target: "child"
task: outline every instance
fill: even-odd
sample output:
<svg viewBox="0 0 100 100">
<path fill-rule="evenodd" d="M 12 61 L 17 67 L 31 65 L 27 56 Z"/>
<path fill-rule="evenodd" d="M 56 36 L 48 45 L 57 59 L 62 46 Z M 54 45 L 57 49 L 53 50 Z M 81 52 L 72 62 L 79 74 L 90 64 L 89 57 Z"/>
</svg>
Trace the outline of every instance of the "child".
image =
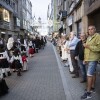
<svg viewBox="0 0 100 100">
<path fill-rule="evenodd" d="M 6 78 L 6 69 L 9 69 L 9 71 L 7 72 L 10 77 L 10 75 L 11 75 L 9 67 L 9 62 L 8 64 L 9 58 L 6 51 L 5 52 L 4 45 L 2 44 L 0 44 L 0 96 L 4 95 L 4 94 L 8 93 L 8 87 L 4 78 L 5 76 Z M 8 72 L 9 72 L 10 73 L 8 73 Z"/>
<path fill-rule="evenodd" d="M 15 68 L 17 71 L 17 76 L 21 76 L 22 63 L 22 59 L 20 53 L 19 55 L 19 50 L 17 49 L 15 49 L 12 57 L 11 58 L 10 63 L 11 61 L 12 65 L 11 68 Z"/>
<path fill-rule="evenodd" d="M 23 71 L 27 71 L 28 69 L 27 63 L 28 61 L 27 57 L 25 53 L 22 53 L 22 57 L 23 67 Z"/>
<path fill-rule="evenodd" d="M 35 51 L 34 52 L 32 41 L 30 39 L 28 46 L 29 44 L 29 56 L 32 57 L 33 57 L 33 55 Z"/>
<path fill-rule="evenodd" d="M 6 73 L 7 73 L 9 77 L 11 75 L 9 67 L 9 63 L 7 62 L 9 62 L 9 58 L 7 52 L 4 48 L 4 45 L 2 44 L 0 44 L 0 64 L 1 72 L 4 79 L 6 77 Z"/>
</svg>

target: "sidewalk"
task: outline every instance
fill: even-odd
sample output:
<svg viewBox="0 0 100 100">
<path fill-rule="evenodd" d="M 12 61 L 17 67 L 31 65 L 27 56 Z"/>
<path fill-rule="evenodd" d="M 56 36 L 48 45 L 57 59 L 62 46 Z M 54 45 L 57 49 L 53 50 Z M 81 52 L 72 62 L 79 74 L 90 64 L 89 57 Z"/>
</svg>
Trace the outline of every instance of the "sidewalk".
<svg viewBox="0 0 100 100">
<path fill-rule="evenodd" d="M 61 59 L 58 53 L 57 51 L 57 54 L 59 59 L 59 63 L 60 61 L 64 74 L 64 75 L 66 79 L 66 83 L 69 87 L 69 90 L 66 91 L 69 91 L 71 96 L 72 100 L 82 100 L 79 98 L 83 95 L 85 88 L 86 90 L 86 83 L 80 83 L 81 78 L 72 78 L 73 75 L 69 73 L 69 68 L 68 67 L 64 67 L 64 63 L 61 62 Z M 98 65 L 97 69 L 97 73 L 96 88 L 96 93 L 92 94 L 92 97 L 94 97 L 88 100 L 100 100 L 100 65 Z"/>
</svg>

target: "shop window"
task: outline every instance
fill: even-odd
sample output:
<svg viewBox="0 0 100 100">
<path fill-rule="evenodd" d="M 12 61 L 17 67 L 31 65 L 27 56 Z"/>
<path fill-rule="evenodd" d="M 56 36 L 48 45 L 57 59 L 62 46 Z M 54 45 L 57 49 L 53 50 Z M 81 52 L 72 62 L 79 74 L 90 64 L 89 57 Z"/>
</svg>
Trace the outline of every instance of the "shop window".
<svg viewBox="0 0 100 100">
<path fill-rule="evenodd" d="M 10 22 L 10 18 L 9 11 L 8 11 L 4 9 L 3 12 L 3 20 L 9 22 Z"/>
</svg>

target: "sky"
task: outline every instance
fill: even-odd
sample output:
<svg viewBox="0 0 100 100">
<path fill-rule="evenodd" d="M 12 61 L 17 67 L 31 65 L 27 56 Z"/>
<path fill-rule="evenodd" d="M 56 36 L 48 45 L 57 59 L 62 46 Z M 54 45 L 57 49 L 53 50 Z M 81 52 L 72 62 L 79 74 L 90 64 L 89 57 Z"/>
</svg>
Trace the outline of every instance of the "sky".
<svg viewBox="0 0 100 100">
<path fill-rule="evenodd" d="M 30 0 L 32 3 L 32 15 L 34 16 L 35 14 L 37 20 L 39 16 L 40 17 L 41 17 L 42 22 L 43 21 L 47 20 L 47 11 L 48 5 L 49 5 L 51 0 Z"/>
<path fill-rule="evenodd" d="M 44 35 L 48 34 L 47 33 L 47 27 L 44 27 L 48 24 L 44 24 L 47 23 L 47 15 L 48 5 L 50 4 L 51 0 L 30 0 L 32 3 L 32 14 L 34 17 L 34 14 L 37 20 L 40 16 L 42 23 L 44 23 L 43 25 L 45 25 L 41 28 L 43 29 L 40 29 L 40 31 L 41 33 L 39 34 Z"/>
</svg>

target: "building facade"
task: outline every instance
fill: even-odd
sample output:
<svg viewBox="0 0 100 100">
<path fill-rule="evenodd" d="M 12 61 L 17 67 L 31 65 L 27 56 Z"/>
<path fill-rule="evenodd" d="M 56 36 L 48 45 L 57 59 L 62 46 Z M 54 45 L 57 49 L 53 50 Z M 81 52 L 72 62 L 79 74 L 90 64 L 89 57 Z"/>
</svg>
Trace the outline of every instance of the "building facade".
<svg viewBox="0 0 100 100">
<path fill-rule="evenodd" d="M 14 32 L 14 21 L 13 16 L 17 10 L 16 6 L 16 2 L 13 0 L 1 0 L 0 3 L 0 35 L 2 38 L 6 38 L 7 35 L 15 33 Z"/>
<path fill-rule="evenodd" d="M 57 20 L 60 22 L 58 31 L 61 33 L 63 32 L 63 33 L 67 34 L 71 32 L 71 31 L 75 31 L 77 36 L 79 36 L 80 33 L 84 33 L 87 34 L 88 30 L 88 26 L 91 25 L 95 25 L 98 33 L 99 31 L 100 33 L 100 20 L 99 22 L 100 14 L 100 0 L 57 0 Z"/>
<path fill-rule="evenodd" d="M 21 21 L 21 25 L 20 29 L 21 27 L 20 31 L 21 29 L 20 34 L 26 36 L 27 34 L 32 32 L 32 26 L 31 28 L 32 23 L 31 25 L 32 17 L 32 2 L 31 4 L 30 0 L 21 0 L 20 4 L 21 4 L 20 8 L 21 6 L 20 11 L 20 17 Z"/>
<path fill-rule="evenodd" d="M 51 11 L 49 14 L 49 8 L 47 11 L 47 15 L 48 23 L 52 23 L 53 24 L 49 26 L 50 33 L 51 32 L 57 32 L 58 30 L 57 17 L 57 0 L 51 0 L 51 4 L 47 6 L 51 7 L 50 8 L 50 12 Z"/>
<path fill-rule="evenodd" d="M 32 11 L 32 5 L 30 1 L 31 0 L 0 0 L 0 37 L 7 38 L 9 34 L 11 34 L 17 38 L 19 35 L 23 35 L 26 34 L 24 33 L 29 34 L 27 33 L 32 31 L 31 28 Z"/>
<path fill-rule="evenodd" d="M 84 32 L 83 28 L 84 30 L 84 22 L 83 24 L 84 20 L 84 0 L 68 0 L 67 5 L 67 22 L 66 20 L 67 26 L 67 33 L 72 32 L 70 31 L 75 31 L 77 35 L 78 37 L 79 35 L 79 34 Z"/>
<path fill-rule="evenodd" d="M 84 7 L 85 5 L 85 10 L 84 8 L 85 12 L 85 15 L 84 13 L 85 19 L 85 21 L 88 22 L 84 24 L 87 26 L 92 25 L 95 25 L 97 32 L 100 33 L 100 0 L 85 0 Z M 85 31 L 89 31 L 87 29 L 87 27 Z"/>
</svg>

